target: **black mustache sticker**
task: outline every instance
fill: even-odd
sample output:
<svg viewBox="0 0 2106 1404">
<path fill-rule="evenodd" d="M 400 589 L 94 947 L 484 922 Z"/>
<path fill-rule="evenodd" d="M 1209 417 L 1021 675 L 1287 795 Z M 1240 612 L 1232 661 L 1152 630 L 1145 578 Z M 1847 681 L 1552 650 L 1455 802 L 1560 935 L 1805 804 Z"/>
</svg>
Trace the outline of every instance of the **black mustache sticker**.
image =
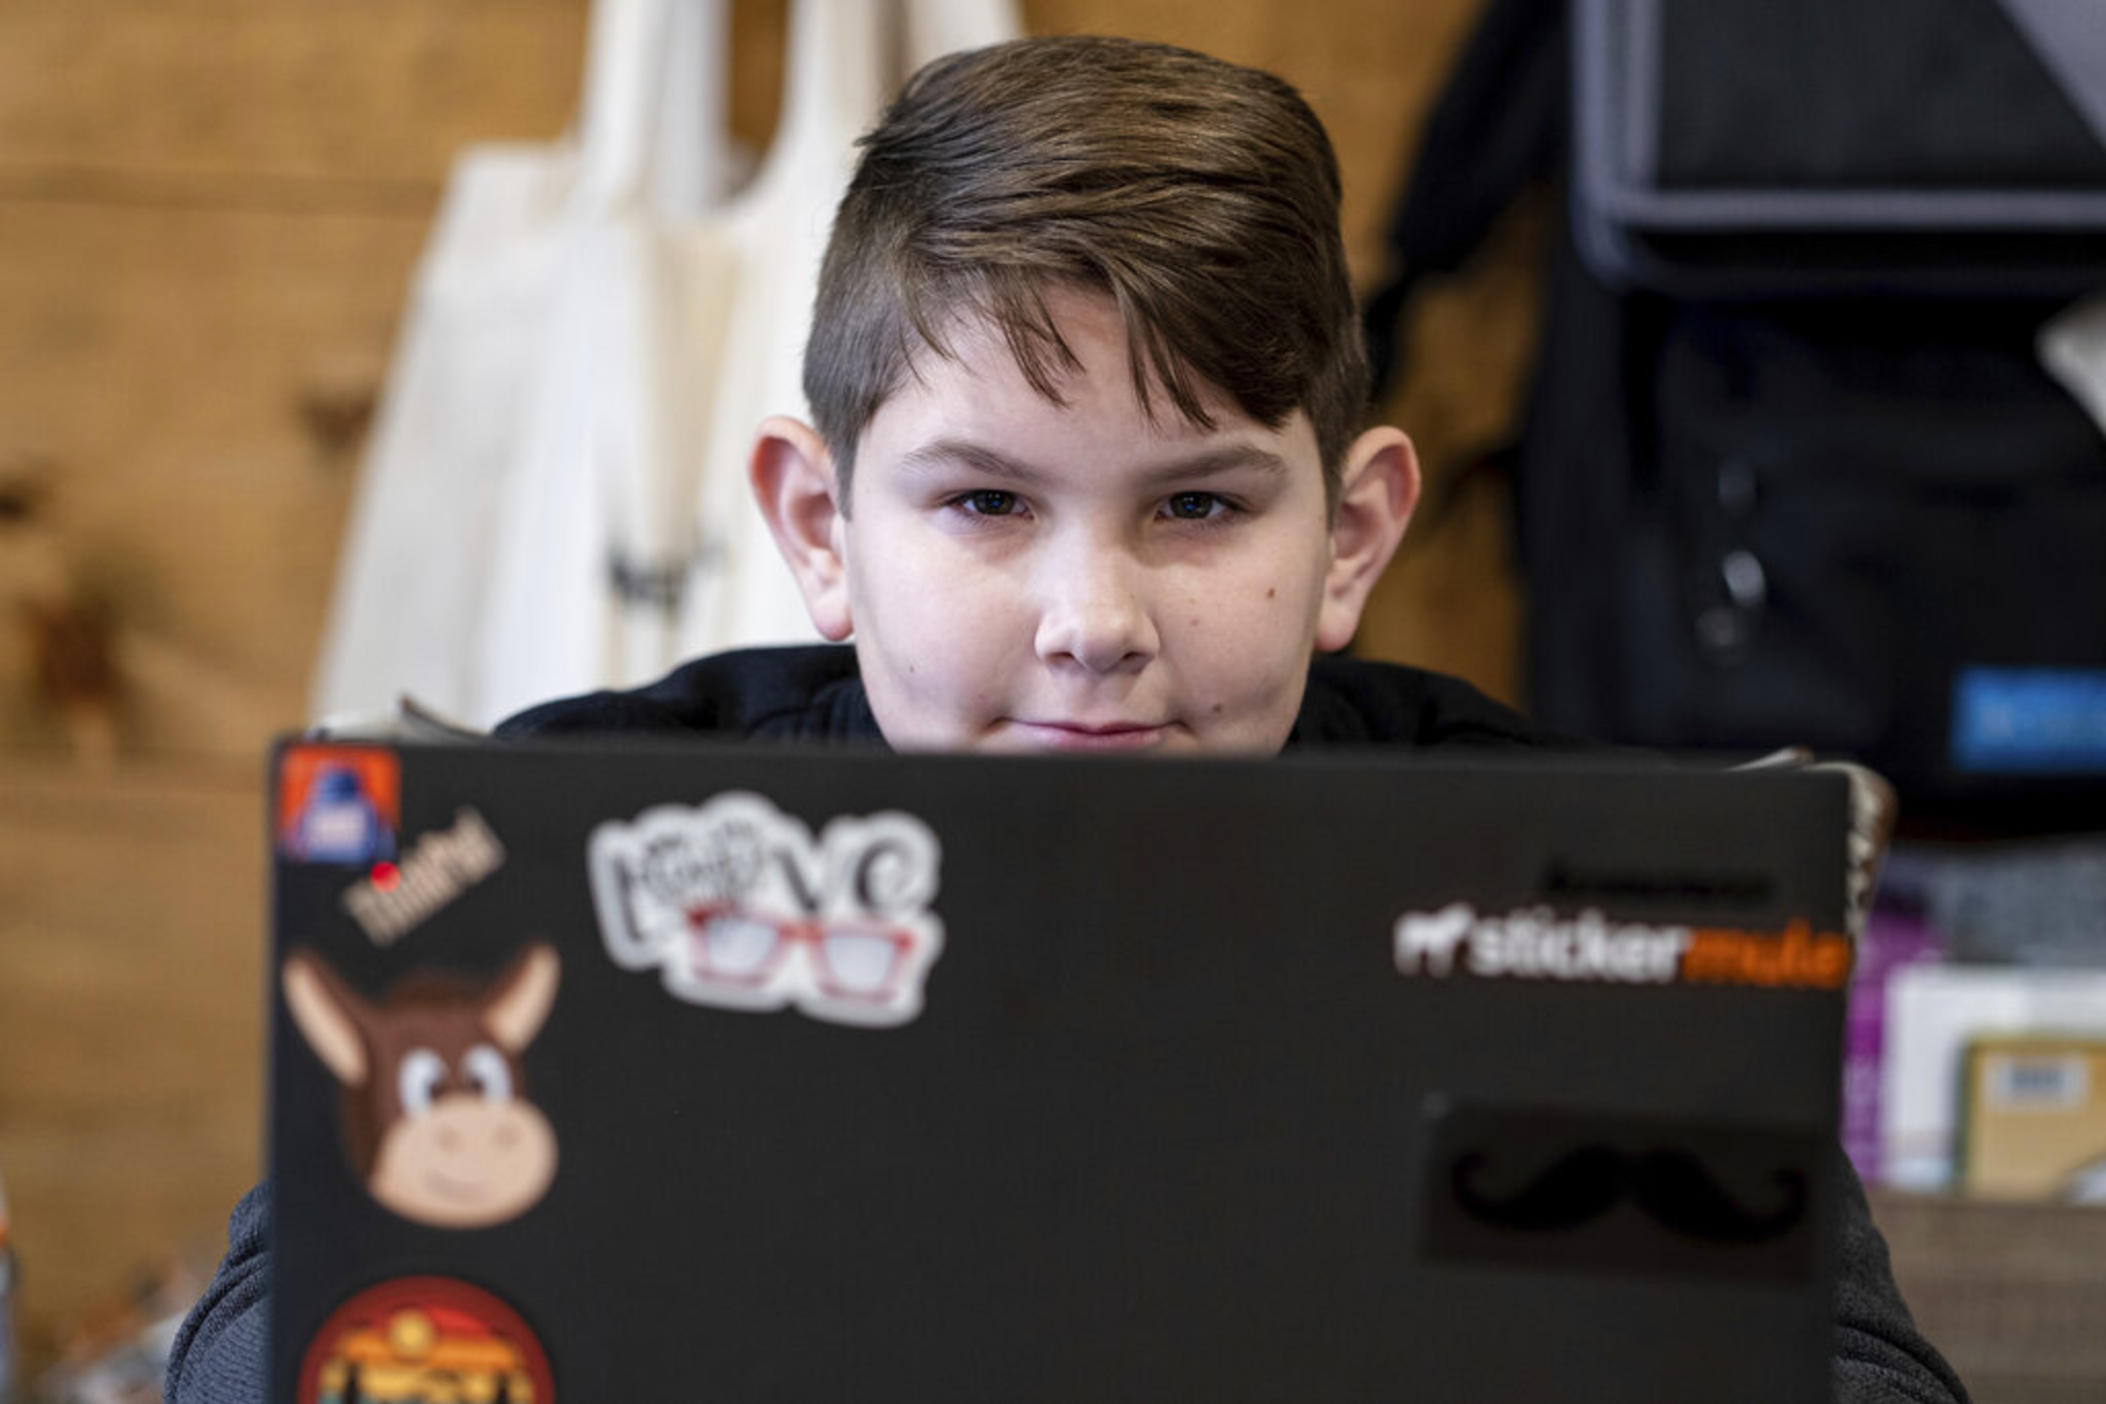
<svg viewBox="0 0 2106 1404">
<path fill-rule="evenodd" d="M 1818 1265 L 1818 1219 L 1825 1222 L 1832 1139 L 1807 1129 L 1679 1123 L 1490 1107 L 1432 1107 L 1423 1223 L 1425 1251 L 1433 1257 L 1516 1266 L 1716 1277 L 1783 1283 L 1806 1282 Z"/>
<path fill-rule="evenodd" d="M 1805 1212 L 1809 1192 L 1803 1171 L 1782 1168 L 1773 1175 L 1782 1202 L 1766 1212 L 1748 1211 L 1712 1179 L 1702 1160 L 1682 1150 L 1651 1150 L 1632 1156 L 1608 1146 L 1592 1145 L 1576 1149 L 1511 1198 L 1497 1199 L 1479 1189 L 1489 1159 L 1483 1152 L 1469 1152 L 1456 1162 L 1451 1172 L 1456 1199 L 1473 1215 L 1490 1224 L 1536 1232 L 1570 1229 L 1608 1212 L 1627 1197 L 1663 1227 L 1692 1238 L 1721 1243 L 1756 1243 L 1787 1233 Z"/>
</svg>

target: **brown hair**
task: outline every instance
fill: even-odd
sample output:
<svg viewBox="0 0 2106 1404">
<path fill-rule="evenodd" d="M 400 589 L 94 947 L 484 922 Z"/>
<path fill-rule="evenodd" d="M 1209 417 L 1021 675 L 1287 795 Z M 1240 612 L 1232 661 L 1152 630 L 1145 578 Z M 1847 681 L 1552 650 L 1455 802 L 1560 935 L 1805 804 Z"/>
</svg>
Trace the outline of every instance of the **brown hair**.
<svg viewBox="0 0 2106 1404">
<path fill-rule="evenodd" d="M 1048 314 L 1047 289 L 1068 284 L 1109 294 L 1123 316 L 1138 402 L 1152 414 L 1151 382 L 1188 421 L 1210 429 L 1199 383 L 1215 385 L 1251 418 L 1275 430 L 1300 408 L 1311 417 L 1330 496 L 1367 399 L 1367 367 L 1337 219 L 1341 187 L 1335 155 L 1319 120 L 1290 85 L 1272 75 L 1169 46 L 1105 37 L 1024 39 L 942 58 L 920 69 L 870 133 L 826 250 L 804 366 L 804 389 L 847 491 L 856 440 L 913 366 L 917 346 L 951 357 L 945 334 L 961 316 L 983 317 L 998 329 L 1031 387 L 1060 404 L 1058 377 L 1080 365 Z"/>
</svg>

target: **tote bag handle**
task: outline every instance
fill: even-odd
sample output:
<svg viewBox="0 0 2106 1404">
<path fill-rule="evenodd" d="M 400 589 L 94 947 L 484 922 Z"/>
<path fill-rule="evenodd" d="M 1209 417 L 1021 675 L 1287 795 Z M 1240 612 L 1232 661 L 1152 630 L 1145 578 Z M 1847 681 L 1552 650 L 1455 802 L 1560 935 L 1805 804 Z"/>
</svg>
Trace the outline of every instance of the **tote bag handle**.
<svg viewBox="0 0 2106 1404">
<path fill-rule="evenodd" d="M 753 185 L 757 197 L 787 181 L 807 179 L 814 168 L 826 170 L 873 119 L 894 86 L 889 62 L 897 7 L 889 0 L 791 0 L 783 97 L 776 134 Z"/>
<path fill-rule="evenodd" d="M 579 205 L 601 213 L 629 201 L 647 199 L 663 216 L 695 218 L 720 200 L 728 182 L 728 0 L 596 0 L 591 11 L 580 125 Z M 889 0 L 792 0 L 781 122 L 756 186 L 765 190 L 813 157 L 832 154 L 873 120 L 906 72 L 944 53 L 1005 40 L 1023 32 L 1014 0 Z M 895 54 L 905 57 L 905 70 L 893 72 Z"/>
<path fill-rule="evenodd" d="M 728 31 L 727 0 L 594 0 L 588 29 L 585 71 L 578 126 L 579 164 L 574 200 L 579 211 L 598 215 L 632 202 L 646 201 L 661 214 L 676 219 L 698 216 L 722 196 L 729 166 L 727 49 Z"/>
</svg>

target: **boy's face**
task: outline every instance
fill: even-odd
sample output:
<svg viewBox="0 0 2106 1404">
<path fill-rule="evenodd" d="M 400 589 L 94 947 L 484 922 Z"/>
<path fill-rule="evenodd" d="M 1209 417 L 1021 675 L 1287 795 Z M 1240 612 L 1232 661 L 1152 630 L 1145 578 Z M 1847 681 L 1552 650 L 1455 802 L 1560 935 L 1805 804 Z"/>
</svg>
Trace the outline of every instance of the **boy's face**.
<svg viewBox="0 0 2106 1404">
<path fill-rule="evenodd" d="M 1328 509 L 1314 431 L 1299 411 L 1276 432 L 1250 419 L 1218 391 L 1206 397 L 1214 429 L 1188 424 L 1158 391 L 1151 421 L 1132 391 L 1123 323 L 1110 300 L 1077 292 L 1049 298 L 1063 335 L 1083 365 L 1060 382 L 1064 406 L 1034 392 L 993 330 L 969 325 L 954 338 L 955 360 L 929 354 L 871 420 L 858 445 L 849 514 L 826 510 L 807 522 L 825 541 L 816 575 L 785 539 L 821 631 L 835 638 L 852 631 L 870 704 L 889 743 L 903 749 L 1274 752 L 1297 716 L 1312 648 L 1345 645 L 1373 577 L 1363 557 L 1374 549 L 1385 562 L 1396 539 L 1366 541 L 1365 489 L 1341 508 L 1342 538 Z M 765 509 L 770 499 L 765 438 L 755 469 Z M 1362 451 L 1348 460 L 1348 496 Z"/>
</svg>

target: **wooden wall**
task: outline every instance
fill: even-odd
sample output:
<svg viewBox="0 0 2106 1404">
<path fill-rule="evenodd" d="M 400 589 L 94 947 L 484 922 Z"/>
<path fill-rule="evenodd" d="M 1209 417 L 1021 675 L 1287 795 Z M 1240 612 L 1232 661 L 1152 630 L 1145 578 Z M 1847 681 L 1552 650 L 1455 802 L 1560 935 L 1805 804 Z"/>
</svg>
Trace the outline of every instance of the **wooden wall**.
<svg viewBox="0 0 2106 1404">
<path fill-rule="evenodd" d="M 473 140 L 551 138 L 568 120 L 576 88 L 585 0 L 12 0 L 0 9 L 0 1166 L 26 1271 L 19 1311 L 31 1358 L 48 1360 L 63 1335 L 170 1250 L 212 1253 L 227 1207 L 257 1173 L 261 1005 L 260 754 L 269 734 L 299 722 L 360 445 L 359 432 L 451 154 Z M 1415 125 L 1479 0 L 1338 0 L 1288 7 L 1257 0 L 1026 0 L 1034 30 L 1123 32 L 1181 42 L 1278 70 L 1300 85 L 1333 131 L 1347 172 L 1349 240 L 1364 275 Z M 1528 340 L 1530 233 L 1506 239 L 1490 273 L 1437 295 L 1414 331 L 1422 372 L 1398 407 L 1437 470 L 1498 429 Z M 1372 650 L 1455 668 L 1511 695 L 1514 611 L 1497 500 L 1479 497 L 1393 571 L 1367 629 Z M 738 130 L 758 144 L 772 124 L 784 0 L 737 0 Z"/>
</svg>

